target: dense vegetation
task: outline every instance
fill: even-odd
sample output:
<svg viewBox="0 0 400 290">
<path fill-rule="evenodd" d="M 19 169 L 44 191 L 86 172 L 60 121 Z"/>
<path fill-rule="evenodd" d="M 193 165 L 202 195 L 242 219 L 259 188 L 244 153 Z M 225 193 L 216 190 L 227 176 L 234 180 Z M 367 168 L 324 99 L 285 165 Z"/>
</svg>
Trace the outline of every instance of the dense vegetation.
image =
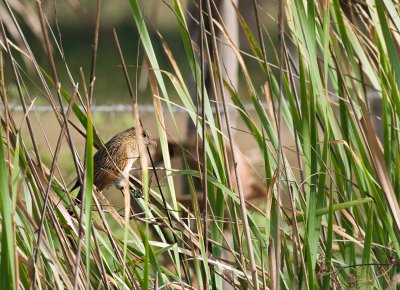
<svg viewBox="0 0 400 290">
<path fill-rule="evenodd" d="M 168 4 L 175 18 L 184 52 L 169 50 L 168 39 L 157 33 L 144 17 L 138 1 L 130 0 L 130 7 L 140 39 L 137 56 L 119 47 L 118 28 L 114 32 L 114 42 L 132 101 L 132 112 L 137 125 L 140 118 L 138 106 L 143 100 L 136 97 L 138 75 L 127 69 L 126 55 L 138 65 L 146 65 L 162 157 L 164 178 L 153 175 L 151 160 L 141 159 L 142 171 L 140 181 L 143 197 L 135 201 L 135 215 L 130 216 L 130 196 L 125 193 L 125 209 L 119 213 L 93 186 L 93 154 L 102 142 L 93 123 L 91 108 L 96 75 L 97 35 L 101 15 L 94 22 L 93 45 L 91 67 L 61 79 L 59 70 L 68 71 L 68 60 L 64 59 L 62 45 L 56 23 L 48 23 L 39 1 L 32 11 L 38 18 L 43 47 L 32 52 L 24 34 L 30 32 L 22 17 L 4 0 L 3 11 L 9 16 L 1 21 L 1 94 L 3 109 L 1 116 L 0 184 L 1 252 L 0 289 L 150 289 L 177 288 L 225 289 L 229 283 L 233 288 L 276 289 L 393 289 L 400 280 L 400 172 L 400 61 L 400 21 L 398 5 L 395 1 L 281 0 L 279 15 L 274 15 L 280 36 L 278 44 L 273 43 L 258 15 L 269 13 L 257 6 L 257 1 L 247 1 L 257 23 L 254 29 L 236 12 L 250 50 L 239 50 L 230 39 L 225 27 L 208 0 L 198 3 L 196 18 L 200 25 L 201 43 L 192 42 L 185 3 L 175 0 Z M 243 177 L 236 166 L 241 156 L 239 150 L 233 150 L 235 142 L 228 112 L 232 102 L 247 128 L 245 134 L 234 137 L 254 139 L 263 170 L 250 169 L 266 191 L 256 204 L 248 203 Z M 197 140 L 195 150 L 181 152 L 186 169 L 174 169 L 171 164 L 171 141 L 166 130 L 165 117 L 173 119 L 169 129 L 181 136 L 183 126 L 175 121 L 175 107 L 183 109 L 195 124 Z M 61 144 L 67 145 L 76 175 L 81 176 L 85 195 L 81 207 L 73 201 L 76 192 L 69 193 L 65 176 L 59 168 L 67 160 L 59 158 Z M 216 45 L 221 42 L 232 48 L 238 61 L 241 80 L 239 90 L 226 78 Z M 30 90 L 35 91 L 40 102 L 50 106 L 56 119 L 57 135 L 32 130 L 32 122 L 44 122 L 33 106 L 36 97 Z M 189 206 L 182 206 L 176 194 L 176 175 L 183 176 L 188 181 Z M 10 108 L 10 100 L 17 99 L 23 107 L 25 117 L 17 122 Z M 86 138 L 84 154 L 80 154 L 71 135 L 78 132 Z M 55 147 L 40 148 L 38 141 L 41 135 L 58 140 Z M 372 113 L 376 103 L 368 102 L 375 95 L 382 110 Z M 43 161 L 41 152 L 50 150 L 51 160 Z M 188 167 L 194 155 L 198 168 Z M 192 82 L 195 88 L 195 99 L 190 87 Z M 154 51 L 155 44 L 163 49 Z M 209 26 L 211 16 L 215 25 Z"/>
</svg>

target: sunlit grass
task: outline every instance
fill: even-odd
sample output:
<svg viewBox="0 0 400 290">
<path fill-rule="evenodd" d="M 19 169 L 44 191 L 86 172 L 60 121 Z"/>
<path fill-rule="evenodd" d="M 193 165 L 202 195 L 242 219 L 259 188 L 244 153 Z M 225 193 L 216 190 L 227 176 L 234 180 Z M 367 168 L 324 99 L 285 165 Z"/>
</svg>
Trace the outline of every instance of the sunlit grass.
<svg viewBox="0 0 400 290">
<path fill-rule="evenodd" d="M 63 289 L 122 289 L 201 288 L 226 289 L 228 284 L 235 288 L 273 289 L 394 289 L 395 278 L 400 271 L 400 213 L 399 204 L 400 174 L 399 100 L 400 68 L 397 52 L 400 24 L 396 5 L 390 1 L 348 2 L 349 7 L 341 6 L 343 1 L 311 1 L 289 0 L 283 2 L 284 15 L 276 18 L 285 41 L 273 45 L 261 22 L 253 32 L 242 17 L 240 23 L 249 46 L 249 52 L 241 51 L 231 43 L 216 15 L 214 31 L 210 28 L 203 54 L 212 57 L 212 70 L 208 68 L 208 58 L 201 60 L 199 46 L 195 45 L 189 31 L 185 5 L 177 0 L 171 2 L 184 52 L 171 50 L 168 37 L 161 38 L 143 17 L 141 7 L 136 0 L 131 0 L 132 20 L 140 36 L 140 55 L 132 55 L 130 51 L 119 51 L 123 69 L 126 55 L 147 67 L 148 89 L 152 93 L 154 110 L 150 119 L 159 145 L 156 176 L 149 160 L 137 182 L 144 184 L 144 197 L 134 201 L 134 211 L 130 220 L 125 209 L 112 206 L 102 193 L 93 188 L 93 155 L 97 147 L 120 129 L 138 124 L 138 110 L 119 115 L 113 120 L 91 112 L 90 95 L 93 89 L 84 76 L 95 77 L 95 70 L 82 69 L 82 73 L 60 81 L 60 91 L 54 84 L 59 75 L 51 60 L 63 54 L 53 24 L 41 27 L 45 40 L 54 47 L 50 56 L 45 50 L 30 52 L 29 43 L 15 44 L 8 27 L 18 27 L 20 22 L 8 23 L 1 33 L 9 39 L 2 48 L 1 71 L 10 66 L 14 77 L 4 79 L 0 91 L 3 105 L 0 162 L 1 271 L 0 284 L 2 289 Z M 215 40 L 231 47 L 240 63 L 241 87 L 237 91 L 228 79 L 220 80 L 223 69 L 211 45 L 219 30 L 222 36 Z M 50 118 L 35 113 L 28 87 L 25 64 L 18 59 L 22 49 L 33 67 L 41 93 L 39 103 L 51 106 Z M 227 132 L 223 105 L 230 98 L 246 129 L 236 130 L 236 142 Z M 77 175 L 82 176 L 85 190 L 84 208 L 79 207 L 67 187 Z M 246 156 L 231 144 L 240 143 L 242 137 L 251 140 L 256 157 Z M 196 136 L 186 141 L 187 126 L 175 111 L 178 107 L 196 126 Z M 382 117 L 373 116 L 368 97 L 377 94 L 382 101 Z M 18 98 L 25 112 L 18 115 L 9 111 L 9 100 Z M 136 80 L 141 74 L 128 70 L 127 78 L 136 90 Z M 213 73 L 208 77 L 212 85 L 206 87 L 201 68 Z M 378 139 L 372 125 L 377 119 L 383 138 Z M 68 72 L 68 61 L 56 64 Z M 162 53 L 156 53 L 155 45 L 163 47 Z M 187 185 L 177 184 L 182 176 Z M 255 6 L 255 13 L 267 13 Z M 38 63 L 39 56 L 49 62 Z M 275 52 L 275 59 L 270 59 L 270 51 Z M 72 111 L 66 110 L 73 99 Z M 138 94 L 137 103 L 145 102 Z M 9 86 L 18 87 L 7 92 Z M 202 7 L 207 11 L 207 0 Z M 15 12 L 5 9 L 10 16 Z"/>
</svg>

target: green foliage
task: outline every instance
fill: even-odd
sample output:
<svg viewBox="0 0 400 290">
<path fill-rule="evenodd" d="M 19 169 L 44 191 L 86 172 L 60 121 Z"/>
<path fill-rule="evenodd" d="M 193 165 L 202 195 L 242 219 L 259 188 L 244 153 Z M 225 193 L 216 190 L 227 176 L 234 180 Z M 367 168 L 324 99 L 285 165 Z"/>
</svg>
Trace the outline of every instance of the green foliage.
<svg viewBox="0 0 400 290">
<path fill-rule="evenodd" d="M 262 23 L 257 23 L 260 34 L 256 34 L 241 15 L 236 15 L 250 47 L 249 51 L 239 50 L 232 43 L 217 15 L 213 15 L 220 41 L 231 47 L 239 63 L 243 86 L 236 89 L 225 75 L 213 46 L 199 48 L 192 38 L 185 6 L 180 0 L 174 0 L 170 8 L 175 15 L 184 52 L 170 51 L 167 39 L 154 33 L 137 0 L 129 0 L 133 22 L 138 31 L 143 60 L 147 63 L 149 82 L 153 96 L 154 112 L 165 177 L 160 184 L 151 167 L 142 169 L 143 198 L 132 202 L 141 213 L 123 217 L 93 186 L 93 153 L 102 143 L 92 118 L 90 102 L 80 107 L 79 96 L 89 98 L 85 84 L 78 91 L 78 98 L 63 85 L 70 80 L 72 87 L 78 87 L 73 77 L 86 83 L 83 73 L 61 81 L 61 88 L 55 87 L 56 71 L 46 71 L 47 63 L 37 63 L 36 58 L 45 52 L 33 52 L 15 44 L 2 51 L 8 62 L 18 64 L 12 80 L 6 79 L 0 88 L 4 112 L 1 116 L 0 185 L 1 289 L 74 289 L 157 289 L 197 286 L 203 289 L 224 289 L 227 282 L 238 288 L 268 289 L 279 283 L 280 289 L 329 289 L 333 288 L 368 289 L 394 288 L 394 277 L 400 270 L 400 173 L 400 123 L 400 70 L 398 53 L 400 24 L 398 7 L 391 1 L 340 1 L 287 0 L 283 2 L 285 14 L 277 19 L 285 36 L 279 45 L 264 41 L 267 35 Z M 26 82 L 34 82 L 25 71 L 25 64 L 13 56 L 24 52 L 40 80 L 34 85 L 42 91 L 42 100 L 52 108 L 59 139 L 64 142 L 73 159 L 74 169 L 84 180 L 84 209 L 77 206 L 64 181 L 65 173 L 56 170 L 65 161 L 51 150 L 44 155 L 38 153 L 51 148 L 38 148 L 39 132 L 31 130 L 33 115 Z M 242 152 L 227 145 L 233 136 L 228 135 L 221 103 L 230 99 L 247 132 L 238 132 L 235 138 L 248 138 L 255 143 L 258 158 L 257 165 L 238 159 Z M 195 127 L 195 146 L 181 149 L 182 169 L 173 169 L 170 133 L 184 140 L 186 133 L 173 111 L 178 107 L 184 110 Z M 382 105 L 380 129 L 383 137 L 380 141 L 372 127 L 373 119 L 369 95 L 378 95 Z M 10 113 L 8 99 L 18 98 L 26 111 L 20 124 Z M 187 180 L 187 195 L 192 198 L 187 207 L 178 196 L 177 175 Z M 70 133 L 81 130 L 86 139 L 83 159 L 78 153 Z M 44 38 L 54 45 L 54 55 L 62 55 L 61 43 L 49 24 Z M 249 178 L 262 189 L 251 203 L 241 204 L 243 196 L 250 201 L 252 187 L 246 184 Z M 72 108 L 70 117 L 57 108 L 68 105 Z M 176 62 L 176 54 L 186 57 L 186 64 Z M 205 38 L 210 43 L 214 32 L 210 28 Z M 204 72 L 209 71 L 210 86 L 206 86 Z M 43 233 L 41 243 L 37 241 L 38 226 Z M 50 170 L 45 167 L 50 159 L 56 166 Z M 164 117 L 168 117 L 173 125 L 167 128 Z M 19 29 L 19 21 L 6 24 Z M 18 90 L 6 91 L 7 86 L 17 86 Z M 264 79 L 262 89 L 254 80 Z M 244 172 L 234 170 L 237 165 L 244 166 Z M 13 42 L 7 28 L 3 34 Z M 64 60 L 61 65 L 69 73 L 68 65 Z M 183 74 L 184 66 L 190 67 L 190 73 Z M 195 87 L 196 96 L 191 96 L 190 87 Z M 6 13 L 13 17 L 13 11 L 7 6 Z M 204 21 L 208 23 L 208 13 L 203 13 Z M 1 57 L 1 73 L 6 70 Z M 266 13 L 261 9 L 254 7 L 256 13 Z M 254 61 L 259 73 L 253 73 Z M 171 94 L 178 97 L 175 102 L 170 99 Z M 35 113 L 35 122 L 43 121 Z M 168 68 L 160 67 L 168 60 Z M 276 53 L 272 59 L 267 51 Z M 200 50 L 206 55 L 201 61 Z M 162 45 L 161 53 L 154 49 Z M 46 196 L 48 204 L 43 212 Z"/>
</svg>

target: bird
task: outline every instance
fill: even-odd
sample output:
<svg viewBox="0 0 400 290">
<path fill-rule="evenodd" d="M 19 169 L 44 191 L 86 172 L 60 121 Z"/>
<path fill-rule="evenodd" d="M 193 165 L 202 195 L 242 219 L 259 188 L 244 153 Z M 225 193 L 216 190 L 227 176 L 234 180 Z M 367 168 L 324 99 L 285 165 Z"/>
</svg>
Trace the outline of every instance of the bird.
<svg viewBox="0 0 400 290">
<path fill-rule="evenodd" d="M 99 191 L 101 191 L 109 186 L 113 184 L 117 189 L 121 190 L 128 185 L 126 182 L 129 177 L 129 172 L 133 165 L 139 158 L 139 148 L 135 128 L 131 127 L 115 135 L 96 152 L 94 156 L 94 184 Z M 145 146 L 150 145 L 157 146 L 156 142 L 146 130 L 142 129 L 142 134 Z M 81 189 L 76 199 L 79 203 L 82 199 L 83 193 Z M 80 186 L 79 179 L 71 190 L 72 191 Z"/>
</svg>

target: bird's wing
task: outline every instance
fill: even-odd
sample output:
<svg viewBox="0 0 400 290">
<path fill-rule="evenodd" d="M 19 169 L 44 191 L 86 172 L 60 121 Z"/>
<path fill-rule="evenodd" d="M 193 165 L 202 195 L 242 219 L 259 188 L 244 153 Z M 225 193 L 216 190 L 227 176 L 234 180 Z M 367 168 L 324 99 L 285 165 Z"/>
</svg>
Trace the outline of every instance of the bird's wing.
<svg viewBox="0 0 400 290">
<path fill-rule="evenodd" d="M 128 164 L 128 160 L 126 155 L 127 149 L 127 144 L 123 144 L 120 142 L 115 142 L 114 138 L 107 142 L 103 147 L 98 150 L 94 156 L 94 183 L 99 190 L 102 190 L 110 184 L 114 182 L 117 177 L 125 170 Z"/>
<path fill-rule="evenodd" d="M 113 171 L 108 171 L 104 168 L 101 168 L 95 171 L 94 179 L 94 183 L 97 188 L 101 191 L 105 188 L 110 184 L 113 183 L 116 178 L 119 174 L 117 174 Z"/>
</svg>

